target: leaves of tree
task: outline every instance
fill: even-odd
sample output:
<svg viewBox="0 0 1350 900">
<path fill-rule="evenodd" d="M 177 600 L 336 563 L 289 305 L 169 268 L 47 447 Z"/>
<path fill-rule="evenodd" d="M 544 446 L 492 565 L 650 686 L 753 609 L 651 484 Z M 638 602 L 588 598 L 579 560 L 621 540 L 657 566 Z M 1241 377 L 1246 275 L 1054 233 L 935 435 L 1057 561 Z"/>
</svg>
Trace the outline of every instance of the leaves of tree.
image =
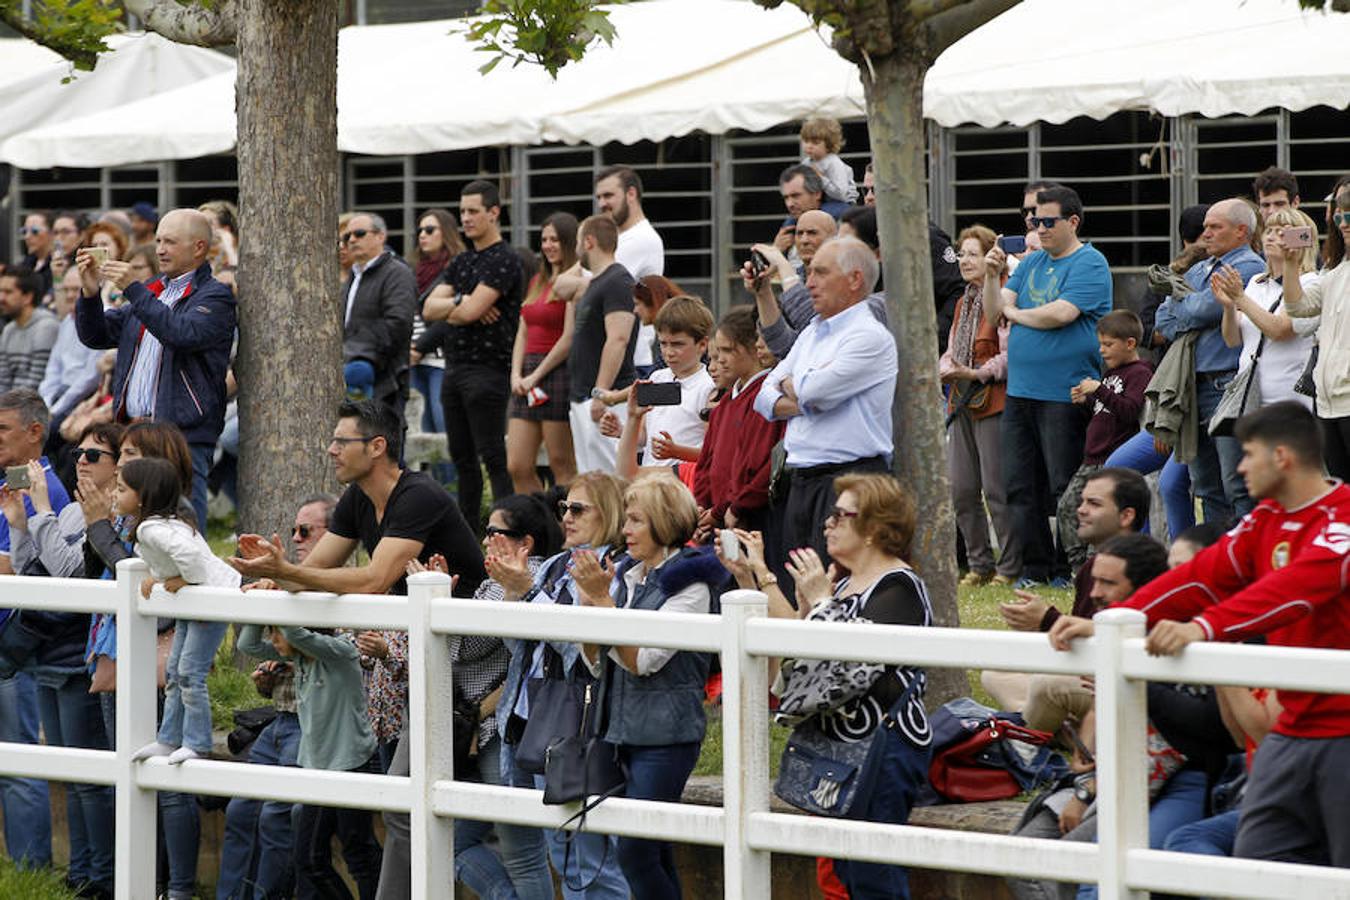
<svg viewBox="0 0 1350 900">
<path fill-rule="evenodd" d="M 77 69 L 88 71 L 94 68 L 99 54 L 108 50 L 104 38 L 121 30 L 122 5 L 116 0 L 34 0 L 30 17 L 24 17 L 22 0 L 0 0 L 0 19 L 19 33 L 55 51 L 70 60 Z"/>
<path fill-rule="evenodd" d="M 513 60 L 513 65 L 528 62 L 540 65 L 553 77 L 568 63 L 580 60 L 597 39 L 611 45 L 616 33 L 607 11 L 595 5 L 591 0 L 485 0 L 481 15 L 469 21 L 461 30 L 469 40 L 478 44 L 477 50 L 495 55 L 479 69 L 485 75 L 505 59 Z"/>
</svg>

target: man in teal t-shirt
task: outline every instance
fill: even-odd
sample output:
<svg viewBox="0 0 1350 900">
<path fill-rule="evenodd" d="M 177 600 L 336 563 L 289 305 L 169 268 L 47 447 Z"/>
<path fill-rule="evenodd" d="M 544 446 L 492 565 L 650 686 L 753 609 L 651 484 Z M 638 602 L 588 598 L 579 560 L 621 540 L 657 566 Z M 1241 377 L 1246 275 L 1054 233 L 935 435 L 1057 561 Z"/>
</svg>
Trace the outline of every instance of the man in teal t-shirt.
<svg viewBox="0 0 1350 900">
<path fill-rule="evenodd" d="M 997 246 L 987 254 L 983 303 L 986 319 L 995 324 L 1002 318 L 1012 324 L 1008 344 L 1008 391 L 1001 427 L 1006 497 L 1023 544 L 1023 585 L 1062 580 L 1067 585 L 1070 573 L 1063 551 L 1056 549 L 1048 523 L 1056 504 L 1082 459 L 1087 421 L 1082 409 L 1071 402 L 1070 389 L 1085 377 L 1100 377 L 1101 363 L 1095 329 L 1097 321 L 1112 309 L 1112 284 L 1108 263 L 1100 252 L 1077 237 L 1084 216 L 1081 200 L 1073 189 L 1054 185 L 1037 193 L 1036 213 L 1027 220 L 1037 231 L 1043 249 L 1025 257 L 1005 286 L 999 286 L 1007 255 Z"/>
</svg>

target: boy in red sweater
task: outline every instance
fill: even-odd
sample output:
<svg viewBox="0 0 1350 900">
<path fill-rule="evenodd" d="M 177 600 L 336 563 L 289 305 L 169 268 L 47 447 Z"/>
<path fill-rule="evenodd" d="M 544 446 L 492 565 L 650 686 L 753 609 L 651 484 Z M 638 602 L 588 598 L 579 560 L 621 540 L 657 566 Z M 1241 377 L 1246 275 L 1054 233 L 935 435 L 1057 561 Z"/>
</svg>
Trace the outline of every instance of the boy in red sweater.
<svg viewBox="0 0 1350 900">
<path fill-rule="evenodd" d="M 724 373 L 733 380 L 731 389 L 712 412 L 697 465 L 694 492 L 701 511 L 700 528 L 737 528 L 762 531 L 766 524 L 772 447 L 783 437 L 785 421 L 768 421 L 754 412 L 753 405 L 768 369 L 763 366 L 756 349 L 758 337 L 754 306 L 744 305 L 731 308 L 721 319 L 714 336 L 714 350 Z"/>
<path fill-rule="evenodd" d="M 1100 352 L 1106 372 L 1101 379 L 1086 378 L 1072 389 L 1070 398 L 1074 403 L 1087 406 L 1092 412 L 1086 431 L 1083 461 L 1060 498 L 1057 511 L 1059 537 L 1071 566 L 1077 572 L 1087 559 L 1089 549 L 1077 535 L 1077 513 L 1084 485 L 1105 463 L 1111 453 L 1138 431 L 1145 391 L 1154 373 L 1149 363 L 1140 359 L 1138 348 L 1144 335 L 1140 318 L 1130 310 L 1115 310 L 1102 317 L 1097 326 Z"/>
<path fill-rule="evenodd" d="M 1244 451 L 1239 468 L 1251 496 L 1262 501 L 1227 535 L 1186 564 L 1147 584 L 1121 605 L 1146 612 L 1151 630 L 1145 647 L 1154 655 L 1176 655 L 1192 642 L 1206 640 L 1240 641 L 1264 634 L 1271 645 L 1350 649 L 1350 488 L 1324 477 L 1321 434 L 1315 417 L 1299 403 L 1288 401 L 1266 406 L 1238 421 L 1235 433 Z M 1350 805 L 1345 803 L 1345 773 L 1350 770 L 1350 695 L 1279 690 L 1282 711 L 1272 732 L 1256 751 L 1234 851 L 1236 856 L 1350 867 Z M 1092 621 L 1063 616 L 1050 631 L 1051 644 L 1063 651 L 1074 638 L 1092 635 Z"/>
</svg>

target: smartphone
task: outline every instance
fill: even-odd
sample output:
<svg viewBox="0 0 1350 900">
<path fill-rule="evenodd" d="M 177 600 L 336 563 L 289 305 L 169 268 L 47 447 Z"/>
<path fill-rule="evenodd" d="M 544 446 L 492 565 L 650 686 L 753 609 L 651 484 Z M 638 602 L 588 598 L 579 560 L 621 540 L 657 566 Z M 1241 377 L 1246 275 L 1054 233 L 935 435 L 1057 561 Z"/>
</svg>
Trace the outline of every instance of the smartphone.
<svg viewBox="0 0 1350 900">
<path fill-rule="evenodd" d="M 6 467 L 6 486 L 13 490 L 25 489 L 29 489 L 31 485 L 28 468 L 25 464 L 21 466 L 16 466 Z"/>
<path fill-rule="evenodd" d="M 1018 236 L 1001 236 L 997 238 L 997 246 L 1007 254 L 1011 255 L 1015 255 L 1023 253 L 1027 250 L 1027 244 L 1025 235 Z"/>
<path fill-rule="evenodd" d="M 751 250 L 751 262 L 752 272 L 755 278 L 759 279 L 769 270 L 770 266 L 768 259 L 760 252 L 756 250 Z"/>
<path fill-rule="evenodd" d="M 649 382 L 635 384 L 636 401 L 639 406 L 671 406 L 680 404 L 682 392 L 680 385 L 676 382 L 655 383 Z"/>
<path fill-rule="evenodd" d="M 110 259 L 110 252 L 108 248 L 100 246 L 89 246 L 86 250 L 96 266 L 100 267 Z"/>
<path fill-rule="evenodd" d="M 1311 247 L 1313 243 L 1312 228 L 1307 226 L 1293 226 L 1282 229 L 1281 239 L 1285 247 L 1291 249 L 1301 249 Z"/>
<path fill-rule="evenodd" d="M 720 533 L 721 547 L 724 558 L 729 561 L 737 561 L 740 557 L 740 544 L 734 533 L 731 529 L 723 529 Z"/>
</svg>

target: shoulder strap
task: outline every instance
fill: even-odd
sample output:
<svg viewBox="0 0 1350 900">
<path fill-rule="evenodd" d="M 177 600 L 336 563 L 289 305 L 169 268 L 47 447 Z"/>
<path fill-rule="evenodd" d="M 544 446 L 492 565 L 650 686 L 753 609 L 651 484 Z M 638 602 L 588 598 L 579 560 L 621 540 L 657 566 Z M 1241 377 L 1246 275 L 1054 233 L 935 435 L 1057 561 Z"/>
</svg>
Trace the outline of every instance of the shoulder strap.
<svg viewBox="0 0 1350 900">
<path fill-rule="evenodd" d="M 1260 336 L 1256 350 L 1253 357 L 1252 364 L 1255 365 L 1262 355 L 1266 341 L 1266 335 L 1258 326 L 1258 331 Z M 1282 286 L 1279 294 L 1269 308 L 1268 312 L 1274 314 L 1276 310 L 1282 302 L 1283 298 L 1283 286 Z"/>
</svg>

